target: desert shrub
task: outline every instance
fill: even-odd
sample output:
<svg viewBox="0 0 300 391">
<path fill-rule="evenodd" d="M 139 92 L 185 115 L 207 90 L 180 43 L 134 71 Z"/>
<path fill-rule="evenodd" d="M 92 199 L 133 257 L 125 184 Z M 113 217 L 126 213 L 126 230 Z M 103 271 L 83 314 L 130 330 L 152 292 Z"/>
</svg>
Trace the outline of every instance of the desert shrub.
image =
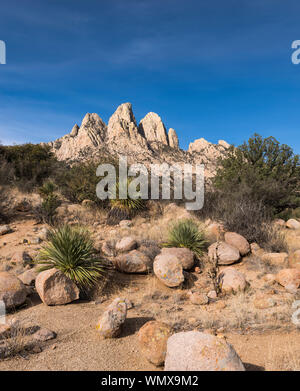
<svg viewBox="0 0 300 391">
<path fill-rule="evenodd" d="M 65 225 L 49 232 L 49 239 L 47 243 L 42 249 L 38 258 L 38 264 L 42 265 L 39 270 L 41 271 L 55 268 L 61 271 L 83 290 L 91 287 L 96 284 L 98 280 L 102 277 L 106 266 L 104 261 L 97 256 L 90 233 L 84 227 L 73 227 Z"/>
<path fill-rule="evenodd" d="M 102 205 L 105 206 L 107 202 L 100 200 L 97 196 L 96 191 L 96 187 L 100 179 L 96 175 L 97 166 L 101 163 L 97 162 L 88 161 L 88 162 L 74 164 L 72 167 L 62 167 L 55 175 L 55 182 L 63 196 L 64 196 L 70 201 L 74 203 L 80 203 L 84 200 L 91 200 L 95 202 L 98 206 Z"/>
<path fill-rule="evenodd" d="M 250 197 L 246 195 L 244 191 L 240 193 L 230 194 L 225 194 L 216 191 L 206 193 L 203 209 L 197 213 L 198 217 L 205 218 L 210 218 L 213 220 L 222 222 L 226 231 L 236 232 L 245 237 L 250 243 L 255 242 L 267 249 L 274 251 L 285 251 L 287 246 L 282 232 L 274 227 L 272 223 L 272 212 L 262 201 L 254 200 Z"/>
<path fill-rule="evenodd" d="M 274 226 L 271 222 L 271 224 L 265 224 L 263 228 L 264 230 L 266 239 L 265 240 L 264 247 L 267 251 L 274 252 L 288 252 L 288 245 L 285 236 L 284 231 L 278 227 Z"/>
<path fill-rule="evenodd" d="M 129 193 L 128 188 L 132 180 L 128 177 L 127 182 L 124 186 L 126 186 L 127 191 L 127 195 L 125 199 L 119 198 L 119 193 L 120 189 L 119 184 L 119 179 L 117 179 L 116 184 L 116 198 L 109 199 L 110 206 L 110 210 L 108 214 L 108 224 L 117 224 L 122 220 L 131 218 L 137 213 L 143 210 L 145 210 L 146 206 L 146 201 L 140 198 L 134 198 L 130 197 Z"/>
<path fill-rule="evenodd" d="M 168 239 L 164 246 L 167 247 L 184 247 L 189 249 L 194 252 L 195 255 L 199 257 L 203 254 L 204 249 L 206 248 L 207 242 L 205 238 L 204 232 L 200 230 L 197 224 L 192 220 L 188 219 L 184 219 L 174 224 L 171 228 L 168 234 Z"/>
<path fill-rule="evenodd" d="M 228 156 L 220 161 L 220 165 L 214 180 L 214 187 L 224 194 L 231 194 L 235 193 L 242 194 L 258 202 L 262 202 L 273 214 L 277 214 L 288 208 L 295 208 L 300 205 L 299 191 L 300 179 L 300 174 L 299 155 L 295 155 L 290 147 L 286 145 L 281 145 L 274 137 L 263 138 L 256 133 L 252 138 L 237 148 L 232 147 L 229 151 Z"/>
<path fill-rule="evenodd" d="M 43 199 L 42 203 L 35 208 L 34 213 L 36 218 L 38 222 L 42 222 L 53 226 L 56 222 L 56 218 L 57 210 L 61 203 L 58 196 L 53 192 L 57 189 L 54 183 L 50 181 L 48 181 L 43 184 L 43 186 L 39 187 L 38 191 Z"/>
<path fill-rule="evenodd" d="M 0 173 L 1 177 L 6 173 L 6 179 L 4 183 L 12 183 L 19 186 L 25 191 L 30 190 L 37 185 L 39 185 L 53 173 L 55 166 L 57 162 L 50 150 L 50 147 L 45 145 L 23 144 L 25 145 L 5 146 L 0 146 L 0 156 L 1 168 Z"/>
</svg>

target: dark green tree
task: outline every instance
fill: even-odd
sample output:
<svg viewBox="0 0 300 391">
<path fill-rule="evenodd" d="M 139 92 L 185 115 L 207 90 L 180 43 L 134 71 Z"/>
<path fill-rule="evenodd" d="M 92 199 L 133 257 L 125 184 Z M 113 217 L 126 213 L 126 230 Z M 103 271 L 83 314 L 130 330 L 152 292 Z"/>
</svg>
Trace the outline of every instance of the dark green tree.
<svg viewBox="0 0 300 391">
<path fill-rule="evenodd" d="M 253 200 L 263 202 L 275 215 L 288 208 L 294 208 L 300 205 L 300 172 L 299 155 L 294 154 L 293 150 L 288 146 L 280 143 L 273 137 L 264 138 L 258 134 L 254 134 L 254 136 L 237 148 L 231 147 L 228 156 L 220 162 L 214 182 L 215 187 L 222 193 L 244 196 Z"/>
</svg>

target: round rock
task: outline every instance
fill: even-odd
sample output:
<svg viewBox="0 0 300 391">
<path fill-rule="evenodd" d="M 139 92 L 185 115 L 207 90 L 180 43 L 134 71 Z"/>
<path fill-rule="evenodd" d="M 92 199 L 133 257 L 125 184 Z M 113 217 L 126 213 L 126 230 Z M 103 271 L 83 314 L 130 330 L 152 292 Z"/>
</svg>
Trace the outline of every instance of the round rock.
<svg viewBox="0 0 300 391">
<path fill-rule="evenodd" d="M 219 284 L 222 292 L 227 293 L 229 293 L 243 291 L 246 289 L 247 283 L 244 274 L 237 270 L 231 267 L 222 271 L 219 276 Z"/>
<path fill-rule="evenodd" d="M 165 362 L 165 371 L 245 371 L 243 364 L 232 346 L 226 342 L 224 338 L 219 338 L 213 335 L 196 331 L 191 331 L 187 332 L 181 332 L 173 335 L 168 339 L 167 346 L 167 352 Z"/>
<path fill-rule="evenodd" d="M 117 242 L 116 246 L 116 250 L 119 252 L 127 252 L 132 250 L 136 248 L 137 244 L 136 240 L 130 236 L 122 238 L 120 241 Z"/>
<path fill-rule="evenodd" d="M 43 302 L 47 305 L 61 305 L 69 303 L 75 300 L 79 299 L 79 289 L 73 281 L 72 281 L 60 271 L 54 268 L 44 271 L 38 274 L 36 278 L 35 285 L 38 294 Z"/>
<path fill-rule="evenodd" d="M 25 286 L 20 279 L 13 275 L 7 272 L 0 272 L 0 298 L 4 303 L 7 309 L 11 309 L 18 306 L 23 304 L 25 302 L 27 294 L 27 290 Z"/>
<path fill-rule="evenodd" d="M 170 254 L 165 255 L 160 253 L 154 260 L 153 269 L 155 274 L 160 281 L 164 284 L 169 287 L 177 287 L 184 281 L 184 277 L 182 263 L 180 262 Z"/>
<path fill-rule="evenodd" d="M 178 260 L 181 263 L 184 270 L 188 270 L 192 268 L 194 265 L 194 253 L 190 250 L 187 248 L 181 248 L 171 247 L 169 248 L 164 248 L 161 250 L 161 254 L 164 255 L 168 255 L 172 256 Z"/>
<path fill-rule="evenodd" d="M 146 358 L 150 362 L 157 366 L 159 366 L 163 364 L 165 360 L 167 343 L 168 338 L 172 335 L 172 328 L 168 325 L 164 323 L 157 321 L 150 321 L 145 324 L 141 328 L 138 333 L 138 339 L 139 345 L 141 352 Z"/>
<path fill-rule="evenodd" d="M 281 285 L 285 287 L 293 287 L 296 289 L 298 289 L 300 285 L 300 269 L 294 268 L 286 268 L 288 269 L 283 269 L 276 274 L 276 281 Z"/>
<path fill-rule="evenodd" d="M 127 306 L 125 300 L 120 298 L 116 298 L 107 308 L 100 318 L 98 322 L 96 327 L 100 335 L 104 338 L 114 338 L 120 335 L 122 326 L 126 320 L 127 310 Z"/>
<path fill-rule="evenodd" d="M 208 255 L 211 261 L 217 262 L 219 266 L 220 265 L 230 265 L 236 262 L 240 259 L 240 253 L 238 249 L 227 243 L 223 242 L 217 242 L 213 244 L 208 248 Z"/>
<path fill-rule="evenodd" d="M 136 250 L 133 250 L 128 253 L 120 255 L 113 260 L 113 262 L 117 270 L 126 273 L 145 273 L 149 272 L 152 268 L 153 261 L 150 258 L 140 251 Z"/>
<path fill-rule="evenodd" d="M 248 241 L 241 235 L 237 233 L 233 232 L 226 232 L 224 237 L 226 243 L 238 249 L 241 255 L 243 256 L 247 255 L 250 251 L 250 245 Z"/>
</svg>

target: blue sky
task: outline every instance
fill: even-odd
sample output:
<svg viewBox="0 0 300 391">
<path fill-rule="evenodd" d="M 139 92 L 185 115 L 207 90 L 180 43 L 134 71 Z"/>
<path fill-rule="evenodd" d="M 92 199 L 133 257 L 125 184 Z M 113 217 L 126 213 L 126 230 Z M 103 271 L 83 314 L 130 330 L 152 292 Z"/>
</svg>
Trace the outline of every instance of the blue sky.
<svg viewBox="0 0 300 391">
<path fill-rule="evenodd" d="M 7 65 L 0 65 L 0 140 L 4 143 L 38 142 L 53 140 L 69 132 L 76 121 L 79 125 L 86 112 L 97 112 L 106 123 L 119 104 L 131 101 L 138 122 L 148 111 L 158 112 L 167 127 L 175 128 L 179 136 L 181 147 L 185 149 L 192 140 L 203 137 L 212 142 L 224 139 L 237 146 L 256 132 L 266 136 L 274 136 L 281 142 L 290 145 L 300 154 L 300 122 L 298 113 L 300 104 L 300 66 L 291 63 L 292 42 L 300 38 L 300 4 L 298 0 L 171 0 L 53 0 L 49 1 L 11 0 L 0 5 L 0 39 L 7 43 Z"/>
</svg>

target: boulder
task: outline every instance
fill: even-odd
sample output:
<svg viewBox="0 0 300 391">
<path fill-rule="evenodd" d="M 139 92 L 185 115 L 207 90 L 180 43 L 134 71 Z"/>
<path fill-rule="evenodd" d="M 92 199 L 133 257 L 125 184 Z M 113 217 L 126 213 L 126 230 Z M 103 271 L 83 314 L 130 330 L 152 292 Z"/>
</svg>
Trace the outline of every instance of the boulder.
<svg viewBox="0 0 300 391">
<path fill-rule="evenodd" d="M 21 280 L 15 276 L 7 272 L 0 272 L 0 298 L 4 303 L 7 309 L 12 309 L 23 304 L 25 302 L 27 294 L 27 290 L 25 286 Z"/>
<path fill-rule="evenodd" d="M 167 342 L 167 352 L 165 362 L 165 371 L 245 371 L 245 369 L 242 362 L 232 346 L 226 342 L 225 338 L 219 338 L 213 335 L 196 331 L 190 331 L 186 332 L 182 332 L 172 335 Z"/>
<path fill-rule="evenodd" d="M 168 338 L 172 335 L 172 328 L 168 325 L 164 323 L 157 321 L 150 321 L 145 324 L 141 328 L 138 333 L 138 340 L 141 353 L 145 356 L 147 360 L 154 364 L 154 365 L 159 366 L 163 364 L 165 359 L 166 354 L 167 342 Z"/>
<path fill-rule="evenodd" d="M 208 296 L 202 293 L 198 292 L 194 292 L 190 291 L 189 293 L 188 291 L 188 295 L 192 304 L 199 305 L 204 305 L 208 304 L 209 300 L 208 301 Z"/>
<path fill-rule="evenodd" d="M 218 299 L 217 298 L 217 292 L 214 290 L 212 290 L 208 292 L 207 297 L 212 300 Z"/>
<path fill-rule="evenodd" d="M 47 240 L 49 233 L 50 232 L 48 228 L 44 227 L 43 227 L 39 233 L 39 237 L 43 240 Z"/>
<path fill-rule="evenodd" d="M 231 268 L 224 269 L 220 274 L 218 278 L 219 280 L 219 284 L 222 292 L 227 293 L 243 291 L 246 289 L 247 283 L 244 274 L 237 270 L 231 267 Z"/>
<path fill-rule="evenodd" d="M 120 255 L 113 260 L 113 262 L 117 270 L 127 273 L 145 273 L 149 272 L 152 268 L 153 260 L 152 262 L 150 258 L 140 251 L 136 250 L 133 250 L 128 253 Z"/>
<path fill-rule="evenodd" d="M 122 326 L 126 320 L 127 310 L 127 306 L 125 300 L 120 298 L 116 298 L 108 307 L 102 315 L 99 320 L 96 327 L 100 335 L 105 338 L 114 338 L 120 335 Z"/>
<path fill-rule="evenodd" d="M 220 240 L 222 236 L 224 233 L 224 227 L 223 225 L 219 223 L 213 222 L 214 223 L 210 223 L 206 228 L 207 236 L 212 240 Z"/>
<path fill-rule="evenodd" d="M 264 250 L 262 249 L 261 248 L 257 243 L 256 243 L 254 242 L 250 244 L 250 249 L 253 254 L 257 254 L 262 251 Z"/>
<path fill-rule="evenodd" d="M 17 251 L 12 257 L 11 261 L 21 265 L 24 265 L 32 263 L 32 258 L 26 251 L 20 250 L 22 251 Z"/>
<path fill-rule="evenodd" d="M 40 272 L 36 278 L 35 285 L 38 294 L 43 302 L 47 305 L 61 305 L 69 303 L 75 300 L 79 299 L 79 289 L 73 281 L 72 281 L 60 271 L 54 268 L 41 272 Z"/>
<path fill-rule="evenodd" d="M 300 229 L 300 222 L 295 219 L 290 219 L 286 222 L 286 226 L 287 228 L 295 230 Z"/>
<path fill-rule="evenodd" d="M 37 271 L 33 269 L 29 269 L 22 273 L 23 274 L 18 275 L 18 277 L 23 283 L 25 285 L 29 286 L 34 285 L 36 278 L 38 274 L 38 272 Z"/>
<path fill-rule="evenodd" d="M 101 247 L 101 251 L 102 249 L 103 254 L 109 257 L 111 257 L 115 255 L 115 247 L 114 243 L 110 240 L 106 240 L 102 243 Z"/>
<path fill-rule="evenodd" d="M 165 255 L 161 254 L 155 257 L 153 267 L 154 272 L 158 279 L 165 285 L 169 287 L 177 287 L 184 281 L 184 277 L 182 263 L 180 262 L 170 254 Z"/>
<path fill-rule="evenodd" d="M 4 235 L 11 232 L 12 231 L 9 225 L 0 225 L 0 236 L 3 235 Z"/>
<path fill-rule="evenodd" d="M 226 232 L 224 237 L 226 243 L 238 249 L 242 257 L 243 256 L 247 255 L 250 251 L 250 245 L 248 241 L 241 235 L 237 233 L 233 232 Z"/>
<path fill-rule="evenodd" d="M 283 269 L 276 274 L 276 280 L 278 283 L 286 288 L 293 289 L 293 288 L 298 289 L 300 285 L 300 269 L 294 268 L 285 268 L 287 269 Z"/>
<path fill-rule="evenodd" d="M 270 274 L 266 274 L 263 278 L 265 282 L 271 285 L 276 282 L 276 278 L 275 274 L 268 273 Z"/>
<path fill-rule="evenodd" d="M 175 257 L 177 261 L 181 263 L 184 270 L 188 270 L 192 268 L 194 265 L 194 253 L 190 250 L 187 248 L 181 248 L 171 247 L 169 248 L 164 248 L 161 250 L 161 254 L 174 257 L 175 260 Z"/>
<path fill-rule="evenodd" d="M 290 253 L 288 260 L 290 269 L 291 268 L 296 268 L 300 269 L 300 249 L 298 250 L 297 250 L 291 254 Z"/>
<path fill-rule="evenodd" d="M 240 259 L 240 253 L 238 249 L 225 242 L 216 242 L 211 245 L 208 249 L 208 255 L 211 261 L 217 262 L 218 265 L 228 265 L 232 264 L 236 262 Z"/>
<path fill-rule="evenodd" d="M 44 342 L 49 340 L 57 338 L 56 337 L 56 333 L 48 329 L 44 328 L 40 328 L 37 332 L 34 333 L 33 338 L 33 339 L 37 341 Z"/>
<path fill-rule="evenodd" d="M 117 242 L 116 246 L 116 250 L 119 252 L 127 252 L 132 250 L 136 248 L 137 244 L 136 240 L 130 236 L 122 238 L 120 241 Z"/>
</svg>

